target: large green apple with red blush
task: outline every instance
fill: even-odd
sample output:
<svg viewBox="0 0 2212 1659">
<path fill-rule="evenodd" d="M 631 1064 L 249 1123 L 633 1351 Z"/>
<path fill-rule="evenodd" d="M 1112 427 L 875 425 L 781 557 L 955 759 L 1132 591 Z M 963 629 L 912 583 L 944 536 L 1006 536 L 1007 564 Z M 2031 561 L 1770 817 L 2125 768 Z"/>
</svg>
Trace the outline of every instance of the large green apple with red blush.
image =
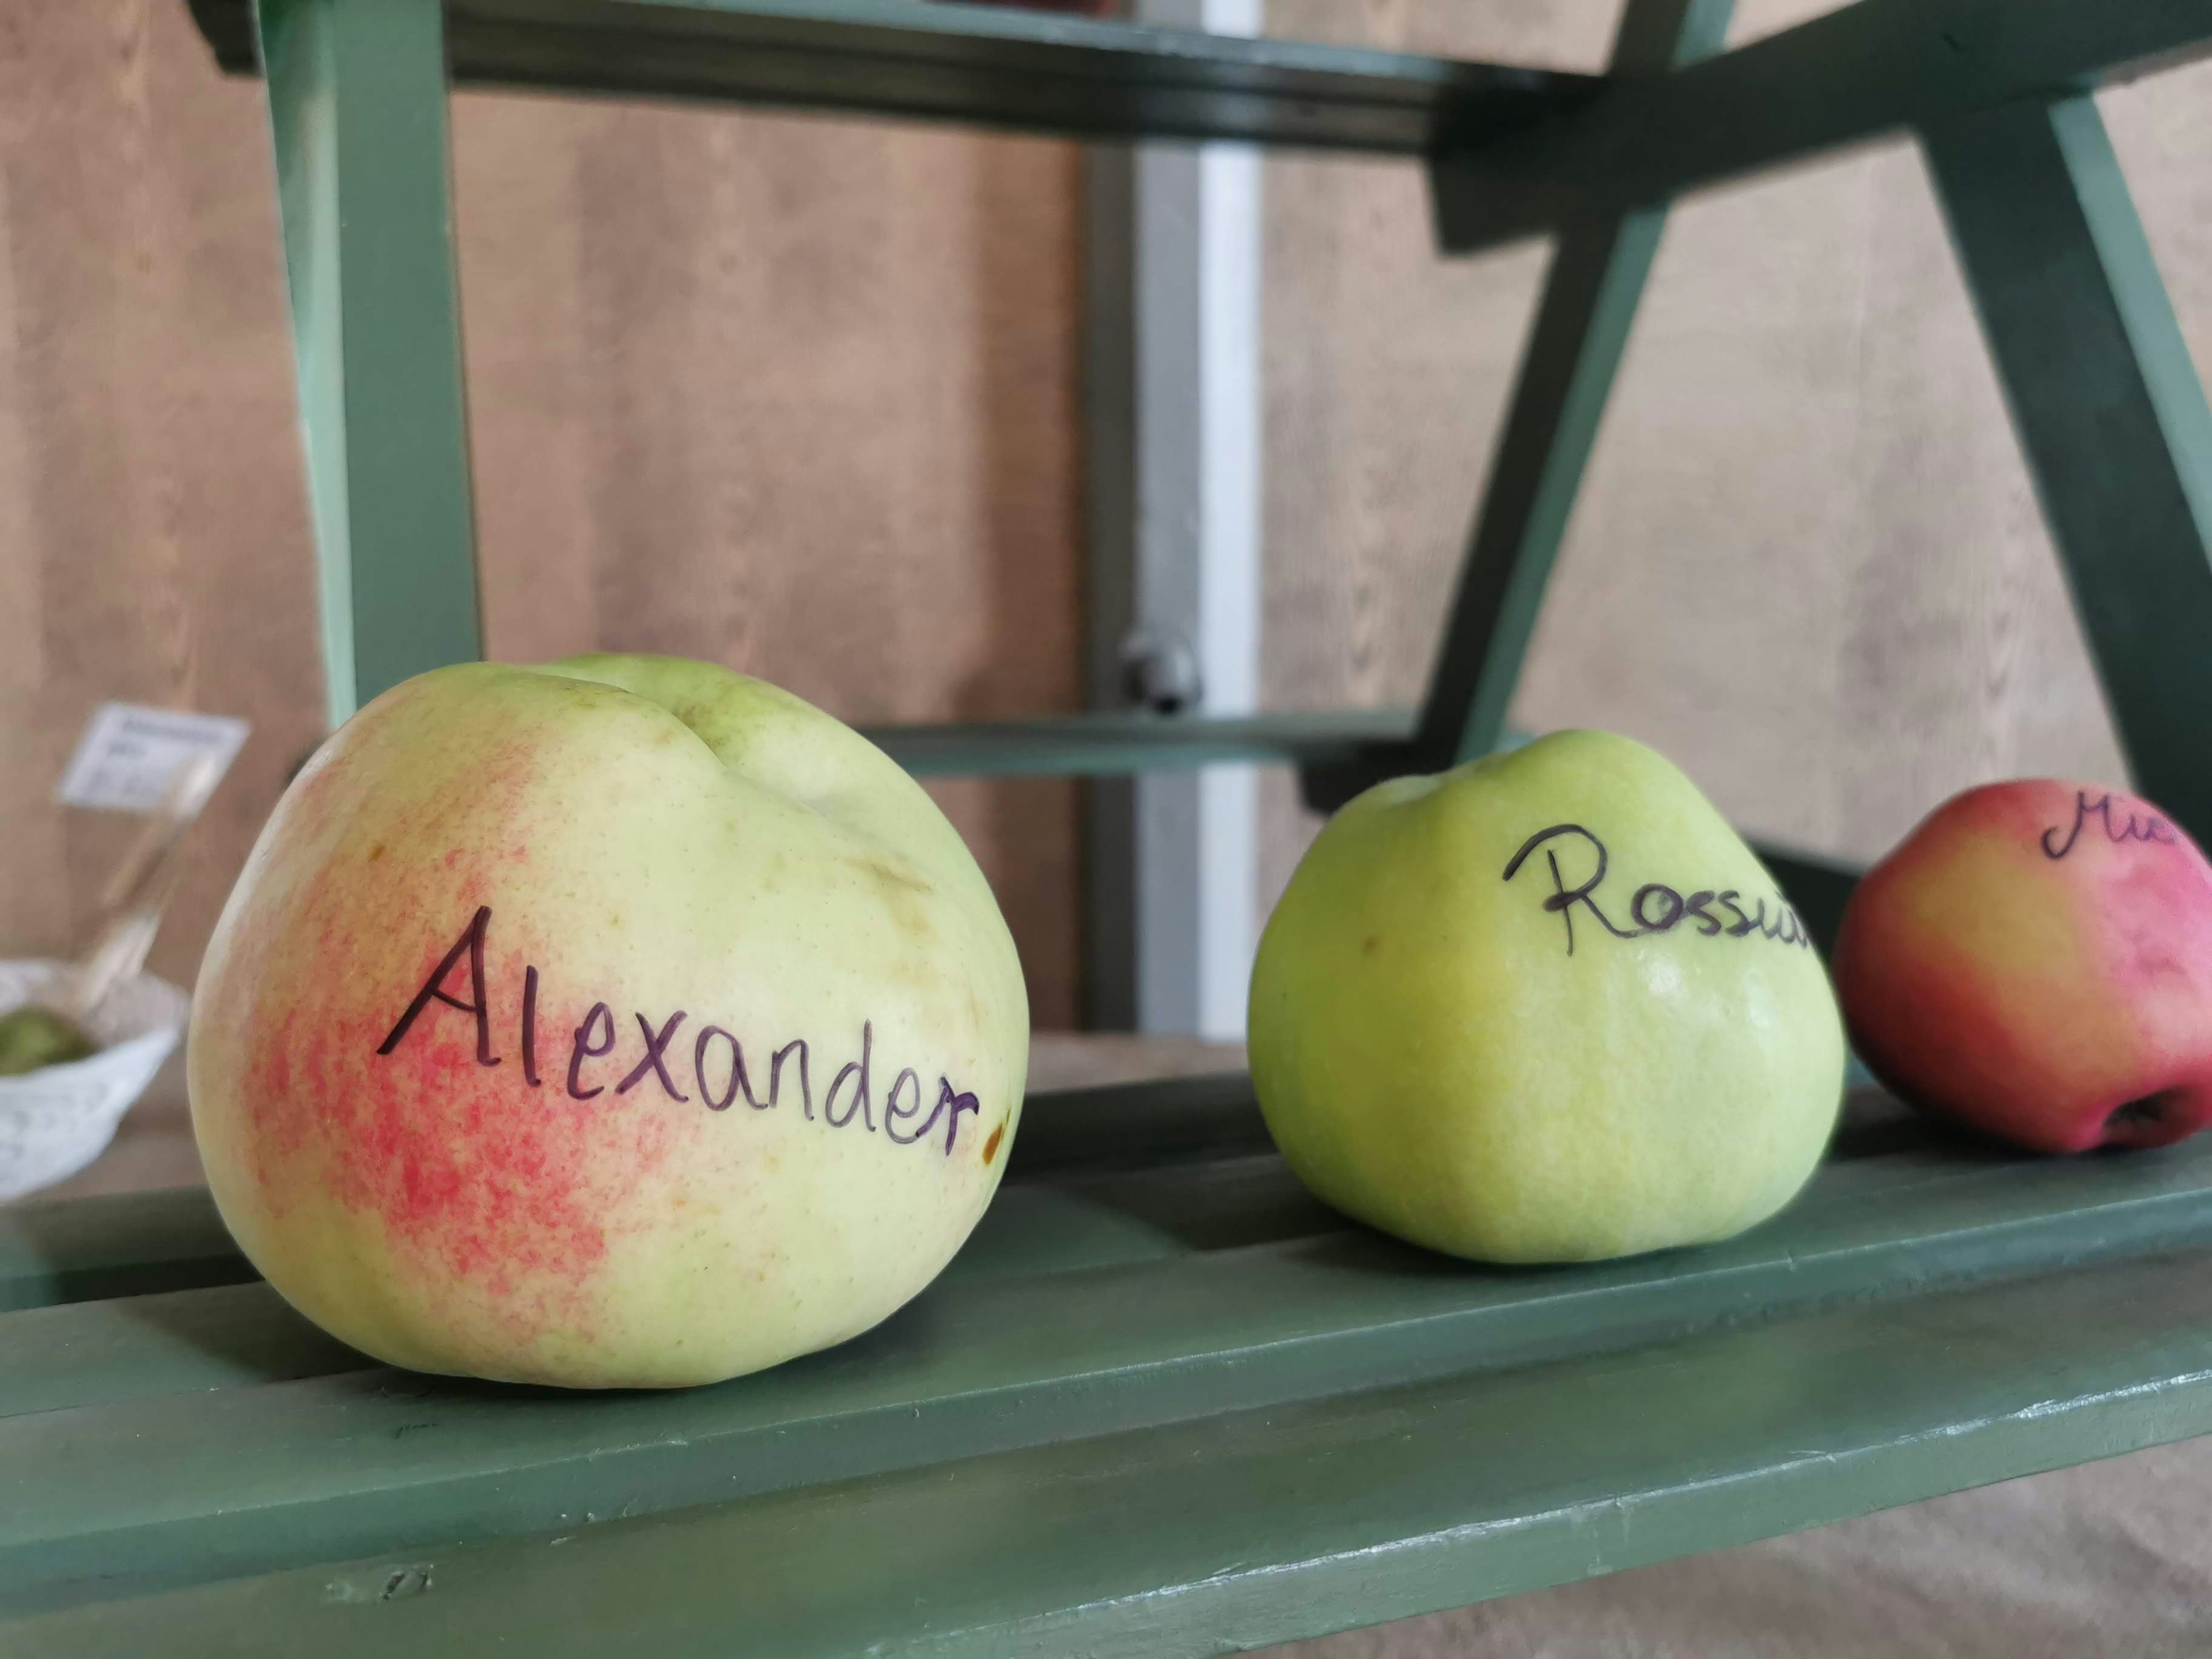
<svg viewBox="0 0 2212 1659">
<path fill-rule="evenodd" d="M 472 663 L 425 674 L 377 698 L 327 743 L 278 804 L 230 898 L 201 969 L 188 1052 L 193 1123 L 216 1203 L 246 1255 L 283 1296 L 331 1332 L 379 1358 L 421 1370 L 575 1386 L 670 1386 L 723 1379 L 836 1342 L 874 1325 L 928 1284 L 969 1233 L 1004 1170 L 1024 1090 L 1028 1033 L 1024 988 L 1010 934 L 967 848 L 921 787 L 859 734 L 784 691 L 715 667 L 660 658 L 585 657 L 538 669 Z"/>
<path fill-rule="evenodd" d="M 2192 841 L 2154 805 L 2122 791 L 2041 778 L 1992 784 L 1962 793 L 1939 807 L 1861 881 L 1843 918 L 1834 958 L 1838 987 L 1855 1047 L 1871 1069 L 1902 1097 L 2026 1147 L 2055 1152 L 2172 1143 L 2212 1122 L 2212 867 Z"/>
<path fill-rule="evenodd" d="M 1255 1091 L 1274 1139 L 1296 1172 L 1328 1203 L 1401 1237 L 1457 1255 L 1507 1262 L 1585 1261 L 1724 1238 L 1772 1214 L 1796 1194 L 1815 1166 L 1840 1107 L 1844 1050 L 1835 1000 L 1805 928 L 1759 861 L 1685 775 L 1659 755 L 1623 737 L 1587 731 L 1561 732 L 1438 775 L 1378 784 L 1340 811 L 1309 849 L 1264 932 L 1253 976 L 1248 1036 Z"/>
</svg>

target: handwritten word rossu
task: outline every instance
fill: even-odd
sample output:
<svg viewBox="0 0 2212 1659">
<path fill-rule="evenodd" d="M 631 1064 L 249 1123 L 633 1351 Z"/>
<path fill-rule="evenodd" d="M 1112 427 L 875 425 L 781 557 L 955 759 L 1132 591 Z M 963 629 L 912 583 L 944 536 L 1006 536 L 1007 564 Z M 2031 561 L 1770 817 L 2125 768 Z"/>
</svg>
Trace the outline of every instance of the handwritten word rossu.
<svg viewBox="0 0 2212 1659">
<path fill-rule="evenodd" d="M 587 1081 L 587 1067 L 614 1054 L 619 1033 L 611 1005 L 596 1000 L 568 1037 L 564 1093 L 576 1102 L 630 1092 L 651 1080 L 665 1097 L 679 1104 L 696 1102 L 714 1113 L 729 1110 L 741 1097 L 750 1111 L 773 1110 L 781 1104 L 787 1063 L 791 1067 L 805 1119 L 817 1120 L 807 1041 L 794 1038 L 768 1055 L 765 1098 L 757 1092 L 743 1046 L 732 1031 L 713 1023 L 698 1026 L 686 1055 L 678 1035 L 691 1015 L 680 1008 L 659 1021 L 633 1012 L 643 1050 L 616 1082 Z M 479 1066 L 497 1066 L 504 1057 L 494 1053 L 484 956 L 491 908 L 483 905 L 428 977 L 375 1052 L 380 1057 L 393 1054 L 433 1001 L 471 1016 L 475 1023 L 475 1059 Z M 963 1115 L 980 1115 L 979 1099 L 940 1075 L 935 1103 L 925 1112 L 921 1076 L 911 1067 L 900 1070 L 882 1100 L 881 1132 L 896 1145 L 915 1146 L 943 1125 L 943 1152 L 952 1155 Z M 859 1057 L 837 1071 L 821 1102 L 820 1121 L 837 1130 L 858 1122 L 867 1133 L 879 1129 L 872 1091 L 872 1020 L 863 1020 Z M 523 1081 L 531 1089 L 544 1087 L 538 1071 L 538 969 L 526 965 L 522 983 L 518 1036 Z M 465 955 L 468 961 L 469 997 L 458 997 L 444 988 Z"/>
<path fill-rule="evenodd" d="M 1595 896 L 1607 872 L 1610 854 L 1600 838 L 1581 824 L 1563 822 L 1531 835 L 1504 866 L 1502 879 L 1510 884 L 1531 856 L 1541 849 L 1556 890 L 1543 899 L 1542 908 L 1563 917 L 1568 956 L 1575 951 L 1574 911 L 1579 905 L 1608 934 L 1622 940 L 1665 933 L 1688 920 L 1700 936 L 1741 939 L 1753 936 L 1811 949 L 1812 940 L 1795 911 L 1777 897 L 1771 921 L 1765 898 L 1755 899 L 1756 910 L 1747 911 L 1740 904 L 1740 890 L 1696 890 L 1686 894 L 1662 883 L 1649 883 L 1637 889 L 1629 900 L 1627 914 L 1635 925 L 1626 928 L 1608 916 Z M 1571 886 L 1560 866 L 1559 852 L 1579 843 L 1595 854 L 1595 868 L 1586 878 Z M 1713 914 L 1715 906 L 1728 913 L 1726 916 Z"/>
</svg>

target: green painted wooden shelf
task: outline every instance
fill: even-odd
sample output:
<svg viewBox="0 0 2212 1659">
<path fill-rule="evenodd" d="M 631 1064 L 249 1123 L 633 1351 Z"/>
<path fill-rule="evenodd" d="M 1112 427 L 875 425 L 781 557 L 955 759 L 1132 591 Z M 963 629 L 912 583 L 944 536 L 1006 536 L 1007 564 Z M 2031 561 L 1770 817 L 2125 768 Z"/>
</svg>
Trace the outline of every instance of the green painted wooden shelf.
<svg viewBox="0 0 2212 1659">
<path fill-rule="evenodd" d="M 452 76 L 457 83 L 777 105 L 937 118 L 1085 137 L 1213 138 L 1413 156 L 1531 123 L 1589 95 L 1598 82 L 1588 76 L 1291 40 L 1237 39 L 997 8 L 900 0 L 451 0 L 445 9 Z M 226 70 L 250 73 L 257 68 L 252 0 L 189 0 L 203 33 Z"/>
<path fill-rule="evenodd" d="M 1413 710 L 1385 708 L 1224 718 L 1129 713 L 987 722 L 864 728 L 864 734 L 916 775 L 1109 775 L 1234 762 L 1310 766 L 1359 766 L 1405 748 L 1414 733 L 1418 717 Z"/>
<path fill-rule="evenodd" d="M 1326 710 L 1235 719 L 1132 713 L 867 728 L 863 732 L 915 775 L 1116 776 L 1231 763 L 1291 765 L 1323 787 L 1308 793 L 1318 805 L 1330 806 L 1373 777 L 1425 769 L 1431 758 L 1419 748 L 1420 714 L 1416 709 Z M 1830 942 L 1858 872 L 1850 864 L 1793 848 L 1753 843 L 1823 947 Z M 1522 733 L 1509 732 L 1504 747 L 1527 740 Z M 1338 777 L 1346 784 L 1331 792 L 1327 781 Z"/>
<path fill-rule="evenodd" d="M 2212 1430 L 2212 1148 L 2036 1162 L 1942 1136 L 1861 1091 L 1828 1163 L 1789 1212 L 1732 1243 L 1598 1267 L 1505 1273 L 1424 1256 L 1341 1221 L 1306 1198 L 1270 1151 L 1242 1077 L 1039 1097 L 1024 1123 L 1006 1188 L 958 1261 L 917 1303 L 855 1343 L 753 1378 L 684 1395 L 580 1396 L 440 1382 L 379 1369 L 305 1327 L 252 1276 L 199 1194 L 16 1210 L 0 1224 L 0 1653 L 369 1654 L 1175 1655 L 1218 1652 L 1505 1594 Z M 481 649 L 444 107 L 451 84 L 759 103 L 1112 138 L 1224 139 L 1401 157 L 1425 170 L 1443 253 L 1551 232 L 1555 247 L 1420 708 L 1222 720 L 1117 714 L 872 733 L 915 773 L 1106 775 L 1231 761 L 1296 765 L 1315 805 L 1507 744 L 1506 714 L 1673 197 L 1717 180 L 1893 133 L 1922 144 L 2127 757 L 2141 787 L 2202 839 L 2212 835 L 2212 417 L 2090 93 L 2212 43 L 2212 0 L 1863 0 L 1728 52 L 1729 0 L 1628 0 L 1603 76 L 1276 40 L 1240 40 L 921 0 L 188 0 L 222 67 L 265 75 L 310 479 L 331 720 L 402 679 Z M 1785 892 L 1825 940 L 1854 878 L 1834 861 L 1763 848 Z"/>
<path fill-rule="evenodd" d="M 2111 78 L 2171 64 L 2212 48 L 2212 4 L 2187 0 L 1858 0 L 1790 29 L 1662 76 L 1620 80 L 1537 133 L 1468 148 L 1439 171 L 1439 240 L 1461 252 L 1539 232 L 1560 222 L 1562 212 L 1615 211 L 1666 200 L 1680 192 L 1888 133 L 1917 131 L 2027 99 L 2042 101 L 2089 89 Z"/>
<path fill-rule="evenodd" d="M 671 1394 L 575 1395 L 436 1380 L 374 1366 L 296 1317 L 226 1249 L 204 1195 L 177 1194 L 33 1206 L 0 1217 L 0 1648 L 15 1659 L 103 1654 L 600 1653 L 611 1640 L 658 1653 L 1194 1654 L 1291 1638 L 1559 1582 L 2212 1429 L 2212 1145 L 2069 1161 L 2021 1159 L 1921 1127 L 1870 1090 L 1856 1096 L 1830 1161 L 1783 1217 L 1731 1243 L 1577 1269 L 1484 1270 L 1401 1247 L 1318 1206 L 1272 1153 L 1242 1075 L 1036 1097 L 1004 1192 L 940 1281 L 880 1328 L 836 1350 L 720 1387 Z"/>
<path fill-rule="evenodd" d="M 2202 0 L 2130 0 L 2120 6 L 2061 0 L 1864 0 L 1747 47 L 1665 76 L 1602 76 L 1280 38 L 1244 39 L 936 0 L 445 0 L 449 73 L 456 83 L 762 104 L 944 119 L 1087 137 L 1248 140 L 1273 145 L 1464 159 L 1443 222 L 1445 246 L 1463 248 L 1539 232 L 1601 204 L 1620 210 L 1806 155 L 2035 94 L 2058 94 L 2203 51 L 2211 27 Z M 233 74 L 257 72 L 253 0 L 186 0 L 218 64 Z"/>
</svg>

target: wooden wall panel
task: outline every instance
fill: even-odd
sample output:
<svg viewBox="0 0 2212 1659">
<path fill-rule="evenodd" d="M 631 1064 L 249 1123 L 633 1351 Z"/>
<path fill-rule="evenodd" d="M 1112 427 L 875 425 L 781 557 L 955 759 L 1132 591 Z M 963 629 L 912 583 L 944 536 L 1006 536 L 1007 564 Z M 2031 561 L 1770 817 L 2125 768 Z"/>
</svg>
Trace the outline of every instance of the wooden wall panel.
<svg viewBox="0 0 2212 1659">
<path fill-rule="evenodd" d="M 489 650 L 521 659 L 595 647 L 691 653 L 767 676 L 854 720 L 1064 710 L 1078 697 L 1077 161 L 1071 146 L 882 125 L 471 94 L 454 100 L 455 174 Z M 258 87 L 216 76 L 178 0 L 0 1 L 0 806 L 12 831 L 0 871 L 0 951 L 62 949 L 87 926 L 94 892 L 128 824 L 55 808 L 51 785 L 90 706 L 108 696 L 244 714 L 256 733 L 196 842 L 192 874 L 154 961 L 185 980 L 257 825 L 319 726 L 312 578 L 268 155 Z M 1023 951 L 1040 1024 L 1069 1024 L 1076 1005 L 1076 814 L 1070 785 L 956 785 L 939 792 L 996 884 Z"/>
<path fill-rule="evenodd" d="M 51 799 L 61 766 L 91 707 L 108 697 L 239 713 L 254 720 L 254 735 L 191 842 L 190 875 L 154 958 L 158 970 L 187 980 L 233 874 L 291 765 L 314 738 L 321 718 L 304 497 L 283 314 L 267 140 L 254 89 L 219 82 L 178 5 L 106 1 L 64 6 L 0 3 L 0 603 L 9 635 L 0 715 L 0 948 L 14 954 L 68 949 L 90 923 L 92 899 L 133 824 L 114 817 L 64 811 Z"/>
</svg>

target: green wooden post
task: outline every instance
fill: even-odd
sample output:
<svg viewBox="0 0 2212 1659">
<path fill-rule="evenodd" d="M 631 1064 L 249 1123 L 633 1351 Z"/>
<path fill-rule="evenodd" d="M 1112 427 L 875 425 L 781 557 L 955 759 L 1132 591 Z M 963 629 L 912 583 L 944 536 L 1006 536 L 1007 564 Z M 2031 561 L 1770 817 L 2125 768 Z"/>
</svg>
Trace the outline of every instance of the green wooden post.
<svg viewBox="0 0 2212 1659">
<path fill-rule="evenodd" d="M 333 727 L 383 689 L 426 669 L 479 655 L 478 606 L 449 198 L 444 32 L 441 0 L 260 0 L 257 23 L 268 92 L 319 568 L 329 714 Z"/>
<path fill-rule="evenodd" d="M 2202 840 L 2212 836 L 2212 416 L 2093 98 L 2024 101 L 1927 129 L 1923 141 L 1991 351 L 2124 746 L 2140 787 Z"/>
<path fill-rule="evenodd" d="M 1415 765 L 1431 769 L 1488 752 L 1498 745 L 1546 587 L 1666 218 L 1662 204 L 1626 213 L 1571 217 L 1562 228 L 1466 559 L 1416 740 Z M 1723 44 L 1733 0 L 1632 0 L 1621 22 L 1609 67 L 1615 76 L 1653 76 L 1711 53 Z M 1438 170 L 1431 174 L 1439 219 L 1449 217 L 1454 174 Z"/>
</svg>

